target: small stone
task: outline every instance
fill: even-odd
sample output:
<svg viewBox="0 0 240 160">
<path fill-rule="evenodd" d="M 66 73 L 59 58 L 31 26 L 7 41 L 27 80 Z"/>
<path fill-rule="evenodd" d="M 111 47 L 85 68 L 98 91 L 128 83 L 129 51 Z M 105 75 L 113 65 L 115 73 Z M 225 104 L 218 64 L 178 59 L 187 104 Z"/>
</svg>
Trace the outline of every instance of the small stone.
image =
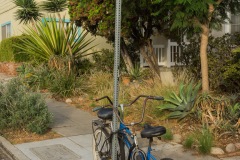
<svg viewBox="0 0 240 160">
<path fill-rule="evenodd" d="M 236 150 L 236 148 L 234 144 L 232 143 L 228 144 L 226 147 L 226 151 L 229 153 L 237 151 Z"/>
<path fill-rule="evenodd" d="M 178 134 L 174 134 L 173 137 L 173 142 L 177 143 L 181 143 L 182 140 L 182 136 Z"/>
<path fill-rule="evenodd" d="M 67 98 L 65 102 L 68 103 L 72 103 L 72 100 L 69 98 Z"/>
<path fill-rule="evenodd" d="M 239 151 L 240 147 L 240 143 L 235 143 L 236 150 L 237 148 Z"/>
<path fill-rule="evenodd" d="M 211 150 L 211 152 L 210 153 L 214 155 L 223 155 L 225 152 L 220 148 L 216 147 L 212 147 Z"/>
</svg>

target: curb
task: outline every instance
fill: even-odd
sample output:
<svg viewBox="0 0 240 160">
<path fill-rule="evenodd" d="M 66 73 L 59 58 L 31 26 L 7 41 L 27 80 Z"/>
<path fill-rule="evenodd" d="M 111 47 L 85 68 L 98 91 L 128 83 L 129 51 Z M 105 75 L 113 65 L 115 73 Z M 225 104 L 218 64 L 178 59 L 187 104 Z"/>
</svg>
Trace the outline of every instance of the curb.
<svg viewBox="0 0 240 160">
<path fill-rule="evenodd" d="M 0 145 L 3 146 L 3 147 L 10 155 L 14 160 L 30 160 L 29 158 L 25 156 L 22 152 L 13 145 L 3 137 L 1 135 L 0 138 Z"/>
</svg>

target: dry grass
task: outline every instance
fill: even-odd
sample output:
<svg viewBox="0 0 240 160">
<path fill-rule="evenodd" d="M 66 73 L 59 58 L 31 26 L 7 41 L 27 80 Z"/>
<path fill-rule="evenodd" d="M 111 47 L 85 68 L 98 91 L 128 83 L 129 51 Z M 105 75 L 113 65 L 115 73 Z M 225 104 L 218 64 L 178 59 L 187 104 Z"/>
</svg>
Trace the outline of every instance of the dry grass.
<svg viewBox="0 0 240 160">
<path fill-rule="evenodd" d="M 35 133 L 31 133 L 24 130 L 12 130 L 8 129 L 10 130 L 3 130 L 1 134 L 9 141 L 13 144 L 18 144 L 30 142 L 39 141 L 50 139 L 58 138 L 62 137 L 61 135 L 57 134 L 57 133 L 50 130 L 45 133 L 46 134 L 40 135 Z"/>
</svg>

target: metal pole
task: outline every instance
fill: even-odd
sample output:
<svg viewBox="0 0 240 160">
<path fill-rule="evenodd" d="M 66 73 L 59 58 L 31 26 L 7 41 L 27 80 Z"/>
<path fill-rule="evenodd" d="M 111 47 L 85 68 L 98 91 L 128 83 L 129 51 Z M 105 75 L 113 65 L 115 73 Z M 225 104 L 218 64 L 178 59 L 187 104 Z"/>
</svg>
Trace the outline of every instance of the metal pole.
<svg viewBox="0 0 240 160">
<path fill-rule="evenodd" d="M 114 92 L 113 97 L 114 99 L 113 104 L 116 109 L 118 106 L 119 80 L 119 73 L 120 55 L 120 42 L 121 24 L 121 0 L 116 0 L 116 4 L 115 19 L 115 53 L 114 60 Z M 112 146 L 112 160 L 117 160 L 117 154 L 118 142 L 117 135 L 115 134 L 113 135 Z M 113 112 L 113 130 L 114 132 L 118 130 L 118 120 L 116 114 L 115 116 L 115 112 Z"/>
</svg>

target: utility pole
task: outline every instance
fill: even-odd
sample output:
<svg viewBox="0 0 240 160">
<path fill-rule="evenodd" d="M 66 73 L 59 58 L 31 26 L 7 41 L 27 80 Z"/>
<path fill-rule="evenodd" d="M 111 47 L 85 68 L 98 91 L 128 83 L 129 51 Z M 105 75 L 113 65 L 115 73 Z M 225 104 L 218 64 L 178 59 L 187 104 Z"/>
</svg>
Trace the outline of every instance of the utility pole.
<svg viewBox="0 0 240 160">
<path fill-rule="evenodd" d="M 115 40 L 114 59 L 114 90 L 113 97 L 114 99 L 113 106 L 116 110 L 118 106 L 119 87 L 119 79 L 120 53 L 120 45 L 121 27 L 121 0 L 116 0 L 115 20 Z M 117 160 L 117 153 L 118 143 L 117 134 L 115 134 L 113 135 L 112 146 L 112 160 Z M 114 111 L 113 113 L 113 132 L 116 132 L 118 129 L 119 128 L 117 116 L 116 115 Z"/>
</svg>

